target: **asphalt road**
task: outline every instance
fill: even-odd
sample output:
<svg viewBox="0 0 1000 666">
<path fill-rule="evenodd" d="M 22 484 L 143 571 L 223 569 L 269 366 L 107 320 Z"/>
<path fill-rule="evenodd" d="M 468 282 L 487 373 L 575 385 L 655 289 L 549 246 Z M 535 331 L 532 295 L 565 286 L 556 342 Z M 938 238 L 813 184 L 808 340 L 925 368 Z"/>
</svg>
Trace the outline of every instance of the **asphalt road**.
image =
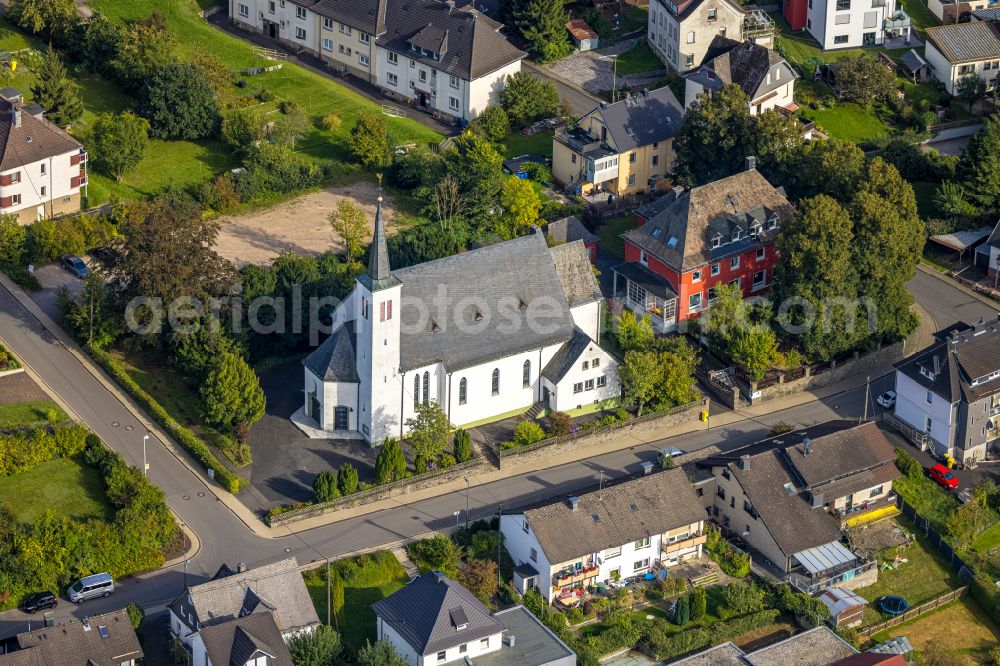
<svg viewBox="0 0 1000 666">
<path fill-rule="evenodd" d="M 152 480 L 164 489 L 170 506 L 200 538 L 202 546 L 185 573 L 182 565 L 119 582 L 117 594 L 76 607 L 64 600 L 54 615 L 59 620 L 95 614 L 134 602 L 148 608 L 164 604 L 183 590 L 186 576 L 191 583 L 211 575 L 221 563 L 244 562 L 251 566 L 292 554 L 303 564 L 454 526 L 454 512 L 465 510 L 466 498 L 462 493 L 437 497 L 277 539 L 258 538 L 155 438 L 150 438 L 146 452 Z M 65 403 L 114 449 L 124 452 L 130 463 L 142 466 L 144 432 L 128 411 L 96 378 L 5 290 L 0 287 L 0 337 Z M 664 440 L 472 488 L 468 494 L 471 518 L 492 515 L 500 504 L 508 509 L 596 488 L 602 473 L 606 480 L 640 471 L 640 462 L 654 459 Z M 865 390 L 861 388 L 756 418 L 669 439 L 670 445 L 690 452 L 714 443 L 727 450 L 757 440 L 777 421 L 803 426 L 838 418 L 861 417 Z M 958 320 L 994 316 L 996 311 L 933 277 L 919 274 L 910 285 L 923 305 L 941 328 Z M 28 617 L 16 611 L 0 614 L 0 639 L 27 628 Z M 870 399 L 890 387 L 891 378 L 873 378 Z"/>
</svg>

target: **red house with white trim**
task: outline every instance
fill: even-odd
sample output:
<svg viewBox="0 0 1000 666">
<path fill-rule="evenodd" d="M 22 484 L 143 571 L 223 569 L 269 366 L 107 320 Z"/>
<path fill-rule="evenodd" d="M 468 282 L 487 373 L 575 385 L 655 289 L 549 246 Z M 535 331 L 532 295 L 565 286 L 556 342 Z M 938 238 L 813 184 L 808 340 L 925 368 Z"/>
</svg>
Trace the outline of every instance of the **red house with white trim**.
<svg viewBox="0 0 1000 666">
<path fill-rule="evenodd" d="M 638 227 L 623 234 L 626 262 L 614 268 L 614 296 L 626 307 L 651 317 L 656 329 L 663 332 L 675 330 L 677 322 L 697 316 L 711 305 L 717 285 L 736 282 L 747 297 L 765 293 L 771 284 L 778 258 L 774 242 L 783 224 L 796 213 L 781 187 L 774 187 L 754 167 L 752 158 L 748 158 L 748 170 L 688 191 L 675 190 L 636 211 Z"/>
</svg>

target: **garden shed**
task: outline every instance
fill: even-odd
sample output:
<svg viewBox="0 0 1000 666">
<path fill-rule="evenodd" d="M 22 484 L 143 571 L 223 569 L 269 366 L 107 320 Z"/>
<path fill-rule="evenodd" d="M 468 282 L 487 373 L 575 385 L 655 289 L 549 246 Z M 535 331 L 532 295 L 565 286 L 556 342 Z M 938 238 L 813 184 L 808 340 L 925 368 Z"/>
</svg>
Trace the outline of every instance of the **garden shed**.
<svg viewBox="0 0 1000 666">
<path fill-rule="evenodd" d="M 819 598 L 829 610 L 831 616 L 829 623 L 835 628 L 857 626 L 862 622 L 864 609 L 868 601 L 852 591 L 841 588 L 829 588 L 822 593 Z"/>
</svg>

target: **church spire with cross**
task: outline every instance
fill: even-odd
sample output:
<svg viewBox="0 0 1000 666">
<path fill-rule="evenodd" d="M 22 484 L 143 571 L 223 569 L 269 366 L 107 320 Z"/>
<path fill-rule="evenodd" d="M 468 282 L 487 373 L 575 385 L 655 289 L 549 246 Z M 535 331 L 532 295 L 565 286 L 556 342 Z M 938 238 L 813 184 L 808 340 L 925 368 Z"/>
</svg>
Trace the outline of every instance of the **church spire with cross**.
<svg viewBox="0 0 1000 666">
<path fill-rule="evenodd" d="M 374 234 L 369 253 L 368 264 L 366 273 L 358 278 L 372 292 L 399 284 L 399 282 L 391 272 L 387 247 L 387 242 L 382 210 L 383 197 L 381 184 L 383 175 L 378 174 L 378 188 L 377 205 L 374 224 Z"/>
</svg>

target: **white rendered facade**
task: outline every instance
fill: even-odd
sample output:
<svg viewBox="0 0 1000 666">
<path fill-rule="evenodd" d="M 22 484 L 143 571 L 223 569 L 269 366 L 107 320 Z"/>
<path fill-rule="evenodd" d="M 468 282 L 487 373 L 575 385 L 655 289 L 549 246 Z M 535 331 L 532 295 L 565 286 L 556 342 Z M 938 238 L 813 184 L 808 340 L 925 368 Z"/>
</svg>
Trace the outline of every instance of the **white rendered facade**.
<svg viewBox="0 0 1000 666">
<path fill-rule="evenodd" d="M 902 372 L 896 371 L 895 378 L 897 397 L 894 409 L 894 415 L 914 428 L 929 435 L 935 452 L 940 455 L 951 453 L 951 445 L 953 422 L 955 415 L 954 406 L 938 394 L 925 388 Z"/>
<path fill-rule="evenodd" d="M 500 650 L 502 646 L 502 631 L 487 637 L 470 641 L 439 652 L 424 655 L 420 654 L 391 626 L 378 617 L 377 634 L 379 640 L 386 639 L 391 642 L 400 656 L 407 661 L 408 666 L 433 666 L 458 662 L 464 662 L 466 658 L 474 660 L 478 656 Z"/>
<path fill-rule="evenodd" d="M 884 21 L 895 13 L 895 0 L 808 0 L 806 29 L 819 43 L 823 50 L 853 48 L 882 45 L 884 38 Z"/>
</svg>

